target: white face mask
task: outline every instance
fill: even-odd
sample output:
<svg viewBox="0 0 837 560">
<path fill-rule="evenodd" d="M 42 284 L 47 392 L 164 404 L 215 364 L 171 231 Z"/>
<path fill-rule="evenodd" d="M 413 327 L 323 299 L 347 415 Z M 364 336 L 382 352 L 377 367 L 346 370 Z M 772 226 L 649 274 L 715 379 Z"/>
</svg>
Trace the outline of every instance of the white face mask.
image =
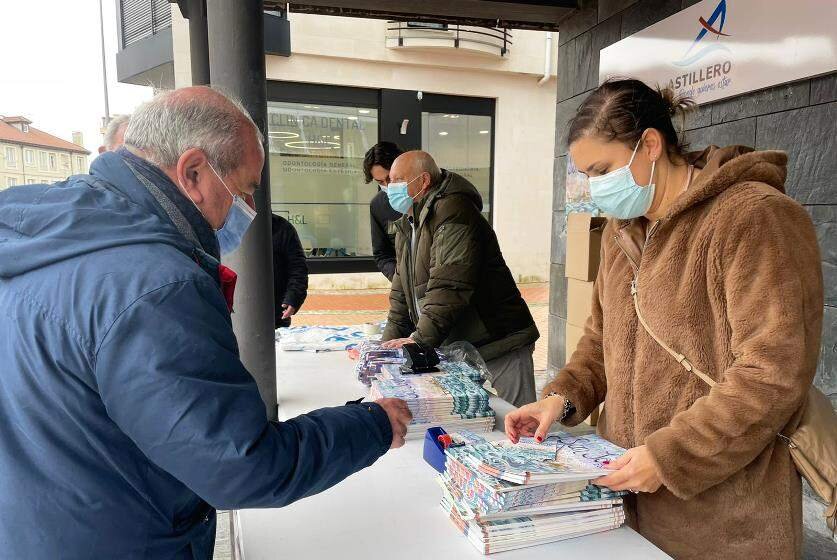
<svg viewBox="0 0 837 560">
<path fill-rule="evenodd" d="M 621 219 L 632 219 L 644 215 L 650 208 L 654 198 L 655 188 L 653 181 L 655 166 L 655 160 L 651 165 L 651 173 L 648 186 L 641 186 L 637 184 L 630 169 L 642 140 L 641 137 L 633 151 L 629 161 L 626 165 L 604 175 L 589 178 L 590 193 L 594 203 L 604 212 Z"/>
</svg>

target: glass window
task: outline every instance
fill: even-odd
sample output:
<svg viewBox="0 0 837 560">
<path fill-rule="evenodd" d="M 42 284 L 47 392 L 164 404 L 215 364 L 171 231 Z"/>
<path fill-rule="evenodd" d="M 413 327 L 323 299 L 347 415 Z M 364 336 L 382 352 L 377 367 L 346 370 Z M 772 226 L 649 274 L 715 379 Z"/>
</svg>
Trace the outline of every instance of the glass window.
<svg viewBox="0 0 837 560">
<path fill-rule="evenodd" d="M 60 155 L 61 165 L 62 169 L 69 170 L 70 168 L 70 158 L 68 154 L 62 154 Z"/>
<path fill-rule="evenodd" d="M 9 187 L 16 186 L 17 184 L 17 179 L 13 177 L 7 177 L 6 182 L 6 186 Z"/>
<path fill-rule="evenodd" d="M 27 179 L 25 183 L 29 185 L 36 184 L 36 180 L 34 179 Z"/>
<path fill-rule="evenodd" d="M 279 102 L 268 102 L 272 211 L 288 219 L 295 226 L 307 255 L 329 257 L 368 256 L 372 255 L 369 214 L 369 202 L 377 190 L 375 183 L 365 184 L 362 168 L 363 157 L 368 149 L 378 141 L 378 109 Z"/>
<path fill-rule="evenodd" d="M 49 169 L 53 171 L 57 169 L 57 165 L 56 154 L 50 152 L 49 157 Z"/>
<path fill-rule="evenodd" d="M 26 165 L 30 165 L 30 166 L 35 164 L 35 154 L 34 150 L 27 149 L 25 150 L 24 151 L 24 160 Z"/>
<path fill-rule="evenodd" d="M 15 148 L 11 147 L 6 147 L 5 152 L 6 166 L 10 168 L 17 168 L 16 157 L 16 152 Z"/>
<path fill-rule="evenodd" d="M 77 167 L 80 172 L 84 172 L 84 158 L 80 156 L 77 156 L 76 159 Z"/>
<path fill-rule="evenodd" d="M 48 156 L 46 152 L 42 151 L 40 153 L 40 167 L 43 171 L 48 169 Z"/>
<path fill-rule="evenodd" d="M 422 112 L 422 148 L 433 156 L 438 165 L 443 168 L 461 175 L 467 179 L 477 188 L 483 199 L 483 214 L 490 220 L 491 147 L 492 143 L 492 118 L 488 116 Z"/>
</svg>

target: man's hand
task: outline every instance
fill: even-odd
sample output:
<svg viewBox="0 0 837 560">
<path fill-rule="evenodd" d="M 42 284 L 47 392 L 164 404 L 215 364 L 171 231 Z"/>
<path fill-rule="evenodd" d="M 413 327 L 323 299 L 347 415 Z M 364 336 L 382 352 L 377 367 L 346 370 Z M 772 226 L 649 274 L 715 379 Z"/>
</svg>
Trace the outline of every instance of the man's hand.
<svg viewBox="0 0 837 560">
<path fill-rule="evenodd" d="M 407 432 L 407 425 L 412 421 L 412 414 L 404 400 L 393 398 L 385 398 L 374 401 L 381 406 L 388 415 L 391 425 L 393 437 L 390 449 L 398 448 L 404 445 Z"/>
<path fill-rule="evenodd" d="M 593 481 L 597 485 L 606 486 L 613 490 L 629 490 L 635 493 L 640 492 L 656 492 L 662 484 L 657 468 L 651 457 L 650 451 L 643 445 L 631 449 L 607 466 L 616 471 Z"/>
<path fill-rule="evenodd" d="M 282 315 L 282 319 L 285 320 L 296 314 L 297 310 L 296 308 L 288 304 L 282 304 L 282 309 L 284 310 Z"/>
<path fill-rule="evenodd" d="M 386 349 L 393 349 L 400 348 L 407 344 L 412 344 L 416 342 L 410 338 L 401 338 L 399 339 L 394 339 L 383 343 L 382 347 Z"/>
<path fill-rule="evenodd" d="M 557 420 L 563 412 L 565 398 L 558 396 L 552 396 L 524 406 L 506 415 L 505 420 L 505 431 L 510 440 L 516 444 L 522 436 L 529 437 L 534 436 L 539 443 L 545 439 L 551 425 Z"/>
</svg>

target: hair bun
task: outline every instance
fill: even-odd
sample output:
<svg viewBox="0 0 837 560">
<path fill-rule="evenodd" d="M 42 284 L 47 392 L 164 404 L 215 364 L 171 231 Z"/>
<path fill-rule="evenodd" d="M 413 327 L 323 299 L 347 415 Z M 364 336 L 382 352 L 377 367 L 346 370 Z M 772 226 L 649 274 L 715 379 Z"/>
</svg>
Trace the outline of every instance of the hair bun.
<svg viewBox="0 0 837 560">
<path fill-rule="evenodd" d="M 669 115 L 673 117 L 679 113 L 684 114 L 693 108 L 696 104 L 692 98 L 686 95 L 678 95 L 671 87 L 664 87 L 657 90 L 667 108 Z"/>
</svg>

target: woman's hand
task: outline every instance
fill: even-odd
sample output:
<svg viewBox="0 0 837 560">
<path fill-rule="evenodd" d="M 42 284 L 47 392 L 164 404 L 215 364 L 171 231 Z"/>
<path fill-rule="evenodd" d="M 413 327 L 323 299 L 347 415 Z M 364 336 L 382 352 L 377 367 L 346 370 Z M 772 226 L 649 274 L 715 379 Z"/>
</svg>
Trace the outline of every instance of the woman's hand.
<svg viewBox="0 0 837 560">
<path fill-rule="evenodd" d="M 657 468 L 647 447 L 643 445 L 628 450 L 625 454 L 609 464 L 608 468 L 615 469 L 615 472 L 594 480 L 594 484 L 607 487 L 615 491 L 624 490 L 629 490 L 635 493 L 640 492 L 652 493 L 657 491 L 662 484 Z"/>
<path fill-rule="evenodd" d="M 521 436 L 528 437 L 534 436 L 538 442 L 544 441 L 550 427 L 563 414 L 565 398 L 558 396 L 552 396 L 524 406 L 506 415 L 505 420 L 505 431 L 510 440 L 516 444 Z"/>
</svg>

